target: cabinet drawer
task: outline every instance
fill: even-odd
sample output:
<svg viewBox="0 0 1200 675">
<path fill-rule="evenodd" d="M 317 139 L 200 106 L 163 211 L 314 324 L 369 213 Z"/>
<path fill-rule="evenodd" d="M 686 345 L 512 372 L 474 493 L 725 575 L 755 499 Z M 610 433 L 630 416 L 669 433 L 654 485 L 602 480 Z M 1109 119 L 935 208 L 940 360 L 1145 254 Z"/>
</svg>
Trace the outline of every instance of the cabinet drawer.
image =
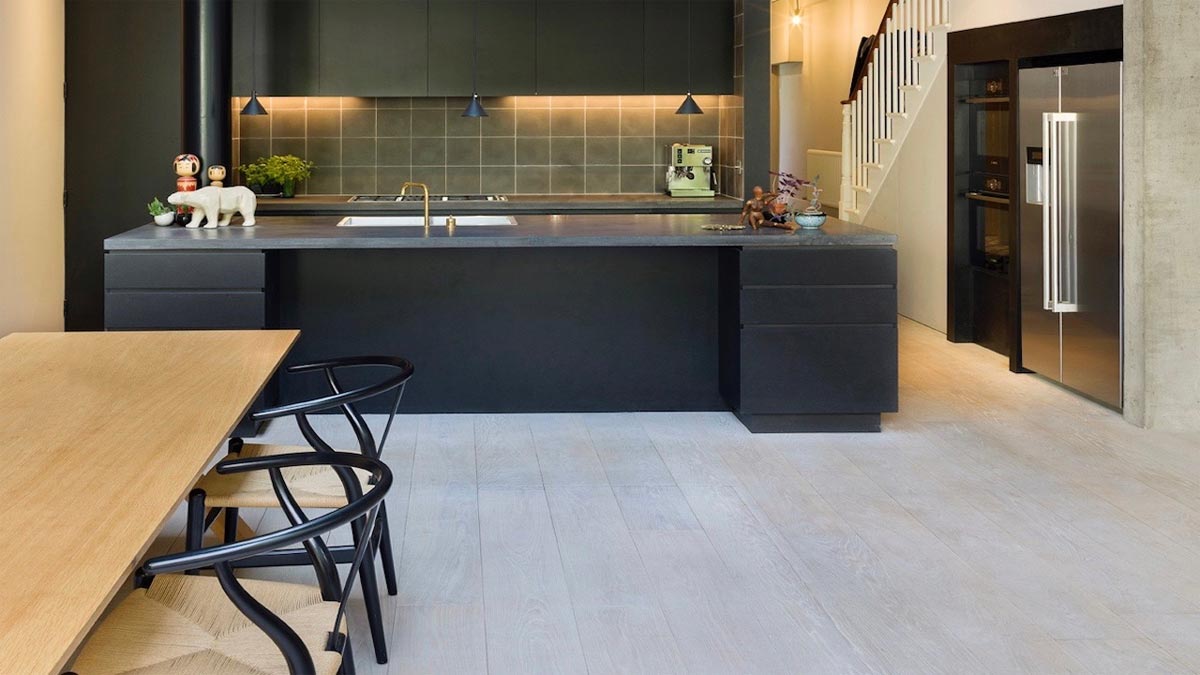
<svg viewBox="0 0 1200 675">
<path fill-rule="evenodd" d="M 208 329 L 265 329 L 265 293 L 251 291 L 161 292 L 111 291 L 105 294 L 105 323 L 108 330 Z"/>
<path fill-rule="evenodd" d="M 896 411 L 898 402 L 897 328 L 893 325 L 750 327 L 741 330 L 741 388 L 740 411 L 750 413 L 829 414 L 874 413 Z"/>
<path fill-rule="evenodd" d="M 742 325 L 767 324 L 896 324 L 897 301 L 895 288 L 890 287 L 782 286 L 745 288 L 741 292 L 741 321 Z"/>
<path fill-rule="evenodd" d="M 809 247 L 792 249 L 744 249 L 740 255 L 741 285 L 896 285 L 896 252 L 890 248 L 831 248 Z"/>
<path fill-rule="evenodd" d="M 265 285 L 265 254 L 259 251 L 213 253 L 201 252 L 110 252 L 105 255 L 105 289 L 262 289 Z"/>
</svg>

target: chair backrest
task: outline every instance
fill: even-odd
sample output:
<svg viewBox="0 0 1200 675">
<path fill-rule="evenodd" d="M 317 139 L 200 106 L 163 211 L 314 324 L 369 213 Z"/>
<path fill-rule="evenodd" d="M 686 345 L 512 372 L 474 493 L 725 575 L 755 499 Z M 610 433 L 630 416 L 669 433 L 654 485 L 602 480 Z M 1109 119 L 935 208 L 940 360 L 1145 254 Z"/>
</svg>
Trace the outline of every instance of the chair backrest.
<svg viewBox="0 0 1200 675">
<path fill-rule="evenodd" d="M 232 562 L 301 544 L 309 552 L 325 599 L 339 601 L 339 608 L 329 634 L 326 651 L 344 652 L 349 638 L 340 631 L 351 589 L 363 564 L 374 564 L 369 555 L 380 506 L 393 481 L 391 471 L 378 459 L 356 453 L 332 452 L 307 452 L 225 460 L 214 468 L 221 475 L 268 470 L 276 494 L 291 523 L 289 527 L 236 542 L 156 557 L 145 562 L 139 571 L 141 577 L 213 567 L 225 593 L 238 609 L 267 634 L 280 650 L 292 673 L 313 672 L 314 665 L 306 645 L 290 627 L 247 592 L 234 575 Z M 302 466 L 326 466 L 343 471 L 363 470 L 371 474 L 370 488 L 363 494 L 356 480 L 347 494 L 347 505 L 311 519 L 299 507 L 284 480 L 282 469 Z M 331 553 L 320 536 L 348 524 L 360 532 L 345 583 L 339 584 L 337 569 Z"/>
<path fill-rule="evenodd" d="M 260 411 L 253 414 L 251 418 L 258 421 L 294 415 L 302 434 L 315 449 L 323 451 L 334 450 L 312 427 L 308 415 L 337 409 L 343 414 L 354 433 L 361 453 L 367 457 L 377 458 L 381 455 L 408 381 L 415 371 L 412 363 L 400 357 L 380 356 L 359 356 L 342 358 L 288 366 L 287 373 L 322 373 L 330 390 L 328 395 Z M 390 393 L 395 393 L 389 404 L 386 424 L 378 444 L 357 404 Z M 379 380 L 348 390 L 343 387 L 339 375 L 350 369 L 384 371 L 384 376 Z M 343 481 L 347 475 L 342 471 Z"/>
</svg>

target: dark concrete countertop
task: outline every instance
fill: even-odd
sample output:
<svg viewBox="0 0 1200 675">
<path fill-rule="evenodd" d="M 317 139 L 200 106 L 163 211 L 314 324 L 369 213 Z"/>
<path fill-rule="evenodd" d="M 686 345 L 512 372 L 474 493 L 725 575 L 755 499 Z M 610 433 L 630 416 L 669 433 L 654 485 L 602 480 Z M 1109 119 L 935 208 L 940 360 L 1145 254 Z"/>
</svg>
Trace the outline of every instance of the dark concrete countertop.
<svg viewBox="0 0 1200 675">
<path fill-rule="evenodd" d="M 208 250 L 472 248 L 761 246 L 768 247 L 820 246 L 890 246 L 896 242 L 896 235 L 830 218 L 821 230 L 790 231 L 768 227 L 760 230 L 722 231 L 703 230 L 704 225 L 736 224 L 738 214 L 705 214 L 669 215 L 641 214 L 616 214 L 520 215 L 515 226 L 458 226 L 452 236 L 443 227 L 435 226 L 427 236 L 422 227 L 337 227 L 338 216 L 267 216 L 258 218 L 258 226 L 247 229 L 237 225 L 224 228 L 198 229 L 145 225 L 105 240 L 105 250 Z"/>
<path fill-rule="evenodd" d="M 532 195 L 510 195 L 507 201 L 484 201 L 430 202 L 431 212 L 442 214 L 467 215 L 486 213 L 532 214 L 599 213 L 739 213 L 742 206 L 741 201 L 730 197 L 694 198 L 676 198 L 658 193 L 654 194 Z M 421 202 L 348 202 L 350 195 L 326 195 L 322 196 L 302 196 L 286 199 L 274 197 L 259 197 L 257 213 L 263 215 L 308 215 L 370 213 L 402 213 L 419 212 L 423 209 Z"/>
</svg>

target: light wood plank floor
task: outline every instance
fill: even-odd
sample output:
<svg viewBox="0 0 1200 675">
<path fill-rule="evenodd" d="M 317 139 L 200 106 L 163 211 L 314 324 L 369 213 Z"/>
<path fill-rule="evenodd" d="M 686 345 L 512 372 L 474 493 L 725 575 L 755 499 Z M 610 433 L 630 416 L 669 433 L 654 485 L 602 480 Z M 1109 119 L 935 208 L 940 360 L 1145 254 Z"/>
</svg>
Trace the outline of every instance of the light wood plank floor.
<svg viewBox="0 0 1200 675">
<path fill-rule="evenodd" d="M 901 324 L 901 413 L 885 418 L 885 433 L 872 435 L 750 435 L 727 413 L 407 416 L 399 419 L 386 452 L 398 482 L 388 501 L 400 571 L 400 594 L 385 603 L 392 634 L 390 665 L 373 665 L 360 606 L 353 617 L 360 673 L 1115 673 L 1200 672 L 1200 442 L 1196 437 L 1147 432 L 1034 376 L 1008 374 L 1005 359 L 972 345 L 952 345 L 935 331 L 907 321 Z M 273 442 L 299 442 L 295 428 L 276 423 L 266 433 Z M 179 517 L 156 550 L 179 547 Z M 279 516 L 252 516 L 252 526 L 276 527 Z M 258 571 L 268 578 L 297 578 L 294 571 Z"/>
</svg>

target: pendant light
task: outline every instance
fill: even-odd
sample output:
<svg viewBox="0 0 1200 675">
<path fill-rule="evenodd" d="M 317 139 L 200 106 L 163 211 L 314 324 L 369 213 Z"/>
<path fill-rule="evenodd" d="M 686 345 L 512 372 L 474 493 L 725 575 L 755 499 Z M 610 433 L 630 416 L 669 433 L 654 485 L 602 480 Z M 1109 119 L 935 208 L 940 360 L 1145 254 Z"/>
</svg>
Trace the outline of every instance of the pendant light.
<svg viewBox="0 0 1200 675">
<path fill-rule="evenodd" d="M 462 114 L 463 117 L 476 118 L 488 117 L 488 115 L 479 98 L 477 82 L 478 72 L 478 0 L 474 1 L 473 16 L 473 57 L 472 76 L 473 92 L 472 97 L 466 108 Z"/>
<path fill-rule="evenodd" d="M 703 110 L 698 105 L 694 99 L 691 92 L 692 76 L 692 24 L 691 17 L 692 1 L 688 0 L 687 5 L 687 24 L 686 24 L 688 36 L 687 43 L 687 69 L 688 91 L 687 95 L 675 114 L 680 115 L 690 115 L 703 114 Z"/>
<path fill-rule="evenodd" d="M 252 19 L 252 96 L 241 111 L 240 115 L 249 115 L 256 116 L 267 115 L 268 112 L 258 99 L 256 89 L 256 83 L 258 56 L 257 51 L 257 26 L 258 0 L 254 0 Z"/>
</svg>

